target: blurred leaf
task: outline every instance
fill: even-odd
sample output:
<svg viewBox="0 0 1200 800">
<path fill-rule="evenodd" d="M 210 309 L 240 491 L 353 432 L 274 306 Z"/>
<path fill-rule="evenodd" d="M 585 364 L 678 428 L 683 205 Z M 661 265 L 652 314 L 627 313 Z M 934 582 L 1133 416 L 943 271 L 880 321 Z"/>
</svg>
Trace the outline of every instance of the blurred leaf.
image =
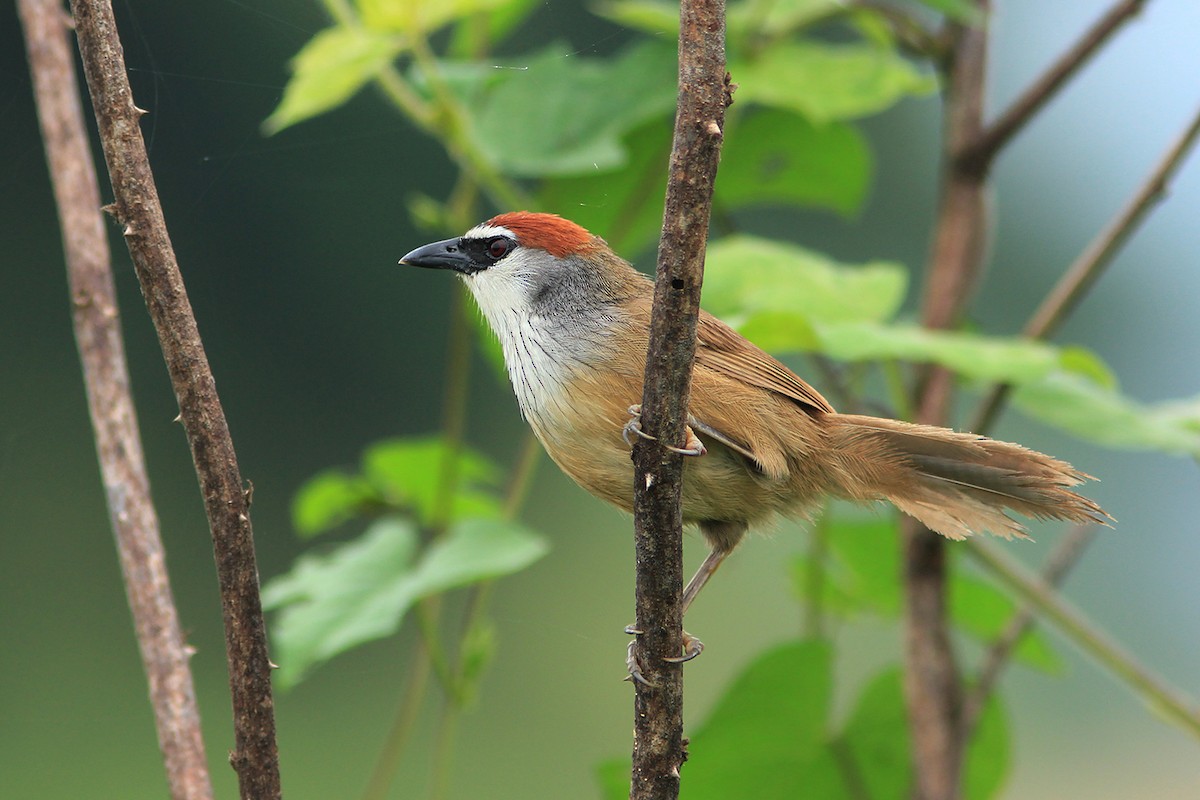
<svg viewBox="0 0 1200 800">
<path fill-rule="evenodd" d="M 265 133 L 274 134 L 289 126 L 342 104 L 387 66 L 403 49 L 401 42 L 390 34 L 374 32 L 355 27 L 335 26 L 319 32 L 306 44 L 292 61 L 293 74 L 286 87 L 281 102 L 264 123 Z"/>
<path fill-rule="evenodd" d="M 1079 374 L 1055 371 L 1039 380 L 1019 387 L 1014 393 L 1013 401 L 1024 413 L 1075 434 L 1081 438 L 1108 446 L 1155 450 L 1167 453 L 1200 456 L 1200 401 L 1195 400 L 1149 405 L 1128 398 Z"/>
<path fill-rule="evenodd" d="M 823 255 L 789 243 L 743 235 L 735 235 L 721 239 L 709 247 L 705 271 L 705 303 L 714 314 L 743 320 L 762 311 L 801 316 L 811 322 L 877 321 L 889 318 L 897 311 L 903 300 L 907 284 L 907 274 L 901 265 L 888 262 L 873 262 L 852 266 L 838 263 Z"/>
<path fill-rule="evenodd" d="M 844 748 L 846 758 L 842 759 L 844 775 L 848 767 L 853 770 L 851 780 L 861 786 L 862 791 L 854 791 L 850 785 L 847 793 L 853 797 L 868 797 L 874 800 L 904 800 L 911 796 L 912 773 L 907 710 L 903 694 L 901 669 L 891 668 L 872 679 L 860 693 L 845 727 L 831 746 Z"/>
<path fill-rule="evenodd" d="M 527 18 L 539 4 L 538 0 L 509 0 L 498 7 L 485 13 L 478 13 L 471 19 L 463 20 L 455 29 L 449 51 L 459 56 L 469 58 L 480 50 L 480 41 L 488 45 L 499 42 Z"/>
<path fill-rule="evenodd" d="M 832 699 L 832 651 L 827 642 L 808 640 L 777 647 L 758 657 L 740 674 L 690 740 L 686 800 L 741 797 L 776 798 L 809 796 L 828 797 L 827 790 L 840 782 L 834 766 L 824 751 L 827 720 Z"/>
<path fill-rule="evenodd" d="M 273 627 L 273 657 L 278 663 L 277 684 L 284 688 L 297 684 L 309 669 L 356 645 L 394 633 L 412 598 L 404 582 L 418 542 L 414 524 L 404 519 L 392 518 L 376 521 L 362 536 L 323 555 L 302 555 L 288 572 L 269 581 L 262 592 L 263 608 L 280 612 Z"/>
<path fill-rule="evenodd" d="M 1017 337 L 996 337 L 960 331 L 929 330 L 916 325 L 894 324 L 849 323 L 819 326 L 817 330 L 821 352 L 839 360 L 852 361 L 896 359 L 919 363 L 930 362 L 944 366 L 968 379 L 992 382 L 1024 383 L 1046 376 L 1059 365 L 1058 350 L 1051 345 Z"/>
<path fill-rule="evenodd" d="M 307 538 L 341 524 L 361 514 L 366 506 L 378 497 L 369 484 L 360 477 L 346 475 L 338 471 L 330 470 L 319 474 L 306 482 L 297 492 L 292 503 L 292 517 L 294 526 L 301 537 Z"/>
<path fill-rule="evenodd" d="M 817 127 L 802 117 L 786 111 L 768 109 L 751 115 L 731 129 L 723 151 L 720 178 L 716 186 L 716 201 L 724 206 L 735 207 L 774 202 L 824 206 L 848 214 L 858 209 L 865 195 L 871 171 L 870 152 L 861 134 L 850 125 L 838 122 Z"/>
<path fill-rule="evenodd" d="M 739 101 L 747 101 L 794 111 L 817 123 L 856 118 L 880 112 L 907 96 L 928 94 L 937 87 L 933 76 L 923 74 L 891 48 L 868 44 L 835 45 L 806 41 L 784 41 L 768 48 L 755 60 L 731 63 L 730 70 L 739 85 L 737 96 Z"/>
<path fill-rule="evenodd" d="M 972 24 L 981 20 L 983 15 L 979 7 L 971 0 L 918 0 L 923 4 L 930 8 L 942 13 L 947 17 L 963 23 Z"/>
<path fill-rule="evenodd" d="M 460 647 L 460 700 L 462 705 L 467 706 L 474 703 L 477 698 L 480 681 L 487 667 L 493 661 L 497 647 L 497 639 L 495 627 L 488 619 L 476 619 L 464 634 Z"/>
<path fill-rule="evenodd" d="M 486 98 L 473 121 L 475 141 L 490 161 L 508 174 L 521 177 L 576 175 L 619 167 L 628 163 L 629 154 L 622 141 L 624 134 L 651 119 L 669 114 L 674 107 L 676 92 L 675 50 L 653 42 L 643 42 L 610 59 L 590 59 L 575 57 L 561 45 L 551 46 L 528 60 L 528 69 L 510 72 Z M 534 125 L 515 123 L 522 120 L 537 121 Z"/>
<path fill-rule="evenodd" d="M 1019 607 L 1015 601 L 994 585 L 956 570 L 952 573 L 949 592 L 951 617 L 958 628 L 984 644 L 989 644 L 1003 632 Z M 1014 651 L 1014 657 L 1026 665 L 1050 674 L 1061 674 L 1064 663 L 1042 633 L 1035 629 L 1025 635 Z"/>
<path fill-rule="evenodd" d="M 851 604 L 840 608 L 845 611 L 868 611 L 888 617 L 898 616 L 901 606 L 899 549 L 897 545 L 898 518 L 894 512 L 876 517 L 835 515 L 825 522 L 827 541 L 832 563 L 828 577 L 837 581 L 842 594 Z M 839 606 L 831 605 L 830 610 L 838 610 Z"/>
<path fill-rule="evenodd" d="M 411 508 L 422 522 L 427 524 L 433 521 L 445 459 L 451 455 L 443 440 L 437 437 L 421 439 L 397 439 L 381 441 L 368 448 L 363 457 L 363 473 L 385 503 L 396 508 Z M 499 469 L 481 454 L 461 446 L 457 451 L 457 492 L 450 510 L 452 517 L 477 516 L 495 518 L 501 515 L 500 504 L 492 493 L 477 490 L 479 485 L 494 486 L 498 480 Z"/>
<path fill-rule="evenodd" d="M 845 9 L 843 0 L 777 0 L 768 5 L 764 14 L 761 3 L 749 2 L 730 3 L 727 8 L 727 29 L 730 39 L 765 34 L 777 37 L 791 33 Z M 626 27 L 655 35 L 668 34 L 674 36 L 678 33 L 679 5 L 661 0 L 620 0 L 600 5 L 596 13 Z"/>
<path fill-rule="evenodd" d="M 670 119 L 664 116 L 641 126 L 625 137 L 624 144 L 628 152 L 628 162 L 618 170 L 595 171 L 580 176 L 552 178 L 543 182 L 539 197 L 540 207 L 559 210 L 588 230 L 600 232 L 614 250 L 632 260 L 658 239 L 662 222 L 666 180 L 667 161 L 671 146 L 672 126 Z"/>
<path fill-rule="evenodd" d="M 1062 347 L 1059 354 L 1059 366 L 1066 371 L 1080 375 L 1105 388 L 1116 390 L 1118 386 L 1116 377 L 1098 355 L 1084 347 L 1068 345 Z"/>
<path fill-rule="evenodd" d="M 968 746 L 964 772 L 964 797 L 968 800 L 986 800 L 998 796 L 1010 769 L 1010 738 L 1007 716 L 997 695 L 993 694 L 985 705 L 974 734 Z"/>
<path fill-rule="evenodd" d="M 512 0 L 354 0 L 365 25 L 372 30 L 403 33 L 412 36 L 422 36 L 436 30 L 452 21 L 474 13 L 491 11 L 512 5 Z"/>
<path fill-rule="evenodd" d="M 499 520 L 469 519 L 454 524 L 443 537 L 432 543 L 413 565 L 417 539 L 415 526 L 408 520 L 393 517 L 375 522 L 359 539 L 340 545 L 324 555 L 305 555 L 298 559 L 290 572 L 271 580 L 263 590 L 264 608 L 280 612 L 274 628 L 275 651 L 279 664 L 278 683 L 285 688 L 296 684 L 311 668 L 359 644 L 395 633 L 409 607 L 420 598 L 521 570 L 541 557 L 548 550 L 544 541 L 518 524 Z"/>
</svg>

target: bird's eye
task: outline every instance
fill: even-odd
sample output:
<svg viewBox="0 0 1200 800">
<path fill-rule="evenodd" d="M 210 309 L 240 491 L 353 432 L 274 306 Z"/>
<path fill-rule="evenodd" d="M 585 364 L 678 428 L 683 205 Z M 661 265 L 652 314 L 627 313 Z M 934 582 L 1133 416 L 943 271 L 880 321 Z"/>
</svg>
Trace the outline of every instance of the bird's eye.
<svg viewBox="0 0 1200 800">
<path fill-rule="evenodd" d="M 508 254 L 512 247 L 512 242 L 508 239 L 504 237 L 495 237 L 488 242 L 487 249 L 487 253 L 490 258 L 494 260 L 498 260 Z"/>
</svg>

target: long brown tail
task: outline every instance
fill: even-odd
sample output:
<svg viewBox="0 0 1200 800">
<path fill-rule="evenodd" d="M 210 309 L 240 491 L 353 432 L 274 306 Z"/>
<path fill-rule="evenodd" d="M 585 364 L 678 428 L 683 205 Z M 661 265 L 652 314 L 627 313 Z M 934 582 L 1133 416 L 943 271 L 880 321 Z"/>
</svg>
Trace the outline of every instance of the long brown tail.
<svg viewBox="0 0 1200 800">
<path fill-rule="evenodd" d="M 842 487 L 844 497 L 857 500 L 885 499 L 938 533 L 957 540 L 975 533 L 988 532 L 1007 538 L 1027 536 L 1023 526 L 1003 512 L 1007 508 L 1031 518 L 1104 523 L 1112 519 L 1094 502 L 1068 489 L 1092 478 L 1069 464 L 1018 445 L 940 428 L 863 416 L 834 414 L 827 417 L 835 467 L 834 481 Z"/>
</svg>

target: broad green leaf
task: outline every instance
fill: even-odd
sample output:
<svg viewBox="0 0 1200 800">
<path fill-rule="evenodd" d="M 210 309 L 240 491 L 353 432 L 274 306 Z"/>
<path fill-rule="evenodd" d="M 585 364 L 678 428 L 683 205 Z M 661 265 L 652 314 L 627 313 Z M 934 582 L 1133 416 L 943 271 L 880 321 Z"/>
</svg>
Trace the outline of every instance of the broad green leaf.
<svg viewBox="0 0 1200 800">
<path fill-rule="evenodd" d="M 1200 456 L 1200 404 L 1195 400 L 1182 403 L 1144 404 L 1126 397 L 1079 374 L 1056 371 L 1035 382 L 1021 386 L 1014 392 L 1013 401 L 1026 414 L 1068 431 L 1084 439 L 1112 447 L 1147 449 L 1168 453 Z"/>
<path fill-rule="evenodd" d="M 901 670 L 892 668 L 873 678 L 860 692 L 852 712 L 837 741 L 853 765 L 853 781 L 861 782 L 861 791 L 855 791 L 856 785 L 847 785 L 848 794 L 855 797 L 865 796 L 877 800 L 903 800 L 911 796 L 911 752 L 909 748 L 909 722 L 903 694 Z"/>
<path fill-rule="evenodd" d="M 372 445 L 363 456 L 363 474 L 388 506 L 398 508 L 411 508 L 422 522 L 430 523 L 437 512 L 438 493 L 450 454 L 441 438 L 387 440 Z M 456 474 L 457 492 L 450 510 L 451 517 L 481 516 L 496 517 L 500 515 L 500 504 L 491 493 L 478 490 L 478 486 L 495 486 L 500 470 L 478 452 L 462 447 L 457 450 Z"/>
<path fill-rule="evenodd" d="M 951 616 L 957 628 L 985 644 L 989 644 L 1003 632 L 1018 609 L 1018 605 L 1005 593 L 991 584 L 957 570 L 952 573 L 949 592 Z M 1014 651 L 1014 657 L 1025 664 L 1051 674 L 1061 674 L 1063 667 L 1062 660 L 1043 635 L 1035 629 L 1025 635 Z"/>
<path fill-rule="evenodd" d="M 335 26 L 319 32 L 303 47 L 292 63 L 293 74 L 286 87 L 281 102 L 264 123 L 264 130 L 270 135 L 289 126 L 342 104 L 383 70 L 403 49 L 402 43 L 391 35 L 353 27 Z"/>
<path fill-rule="evenodd" d="M 769 4 L 753 2 L 730 3 L 727 8 L 727 30 L 731 40 L 763 34 L 780 36 L 793 32 L 843 10 L 846 5 L 840 0 L 778 0 Z M 661 0 L 619 0 L 599 6 L 596 13 L 627 27 L 656 35 L 678 34 L 679 5 Z"/>
<path fill-rule="evenodd" d="M 273 627 L 273 658 L 280 666 L 275 678 L 281 687 L 292 687 L 313 667 L 361 643 L 393 634 L 413 597 L 403 583 L 418 541 L 414 524 L 396 517 L 376 521 L 362 536 L 323 555 L 302 555 L 288 573 L 272 579 L 263 587 L 263 608 L 279 612 Z"/>
<path fill-rule="evenodd" d="M 1025 383 L 1049 375 L 1059 364 L 1058 349 L 1050 345 L 1018 337 L 995 337 L 960 331 L 931 330 L 914 325 L 883 325 L 866 323 L 820 325 L 817 330 L 821 352 L 839 360 L 852 361 L 896 359 L 919 363 L 930 362 L 944 366 L 969 379 L 992 382 Z"/>
<path fill-rule="evenodd" d="M 873 262 L 852 266 L 837 263 L 823 255 L 793 244 L 743 235 L 733 235 L 720 240 L 709 247 L 705 271 L 705 295 L 707 307 L 715 314 L 743 321 L 759 312 L 799 315 L 812 323 L 881 321 L 895 314 L 903 300 L 907 284 L 907 274 L 901 265 L 888 262 Z"/>
<path fill-rule="evenodd" d="M 1007 716 L 999 698 L 994 693 L 985 705 L 967 751 L 964 774 L 964 797 L 968 800 L 988 800 L 998 796 L 1010 770 L 1010 737 Z"/>
<path fill-rule="evenodd" d="M 307 538 L 343 523 L 363 513 L 364 509 L 377 500 L 378 496 L 369 484 L 360 477 L 346 475 L 333 469 L 319 474 L 306 482 L 297 492 L 292 503 L 292 514 L 293 524 L 299 536 Z"/>
<path fill-rule="evenodd" d="M 422 36 L 438 29 L 452 21 L 474 13 L 491 11 L 510 5 L 513 0 L 354 0 L 365 25 L 372 30 L 401 33 L 411 36 Z"/>
<path fill-rule="evenodd" d="M 767 109 L 751 115 L 728 130 L 722 156 L 720 179 L 716 185 L 716 202 L 731 208 L 775 202 L 823 206 L 848 214 L 857 210 L 864 199 L 871 171 L 870 151 L 862 135 L 850 125 L 837 122 L 817 127 L 803 117 L 786 111 Z"/>
<path fill-rule="evenodd" d="M 489 93 L 472 122 L 475 141 L 491 163 L 510 175 L 525 177 L 577 175 L 614 169 L 629 162 L 629 154 L 622 137 L 632 129 L 655 118 L 668 115 L 675 105 L 676 70 L 674 49 L 649 41 L 607 60 L 576 57 L 563 46 L 552 46 L 527 60 L 527 69 L 508 71 L 504 81 Z M 536 125 L 514 124 L 519 120 L 536 120 Z"/>
<path fill-rule="evenodd" d="M 952 19 L 965 23 L 977 23 L 983 15 L 978 5 L 972 0 L 918 0 L 923 4 L 939 12 Z"/>
<path fill-rule="evenodd" d="M 937 87 L 934 78 L 921 72 L 891 48 L 868 44 L 833 45 L 808 41 L 784 41 L 770 47 L 754 60 L 730 63 L 730 71 L 739 85 L 737 100 L 762 104 L 797 112 L 817 123 L 858 118 L 880 112 L 907 96 L 928 94 Z"/>
<path fill-rule="evenodd" d="M 539 197 L 540 207 L 558 210 L 589 230 L 600 232 L 615 251 L 631 259 L 643 252 L 658 239 L 662 223 L 668 158 L 671 149 L 672 121 L 665 116 L 634 129 L 623 141 L 628 153 L 628 162 L 619 169 L 568 177 L 552 178 L 543 182 Z"/>
<path fill-rule="evenodd" d="M 288 573 L 269 582 L 263 593 L 264 608 L 280 612 L 274 630 L 276 660 L 280 666 L 278 677 L 281 687 L 295 685 L 309 669 L 354 646 L 395 633 L 409 607 L 421 598 L 523 569 L 546 553 L 546 542 L 516 523 L 475 518 L 456 523 L 413 563 L 417 540 L 415 526 L 408 520 L 393 517 L 377 521 L 359 539 L 340 545 L 326 554 L 302 556 Z"/>
<path fill-rule="evenodd" d="M 691 739 L 684 796 L 688 800 L 740 797 L 776 798 L 810 796 L 828 797 L 828 791 L 840 785 L 837 774 L 824 748 L 827 721 L 832 697 L 832 650 L 826 642 L 812 640 L 783 645 L 760 656 L 738 677 Z"/>
<path fill-rule="evenodd" d="M 828 543 L 832 564 L 830 575 L 838 579 L 843 594 L 852 599 L 853 605 L 849 610 L 868 610 L 887 617 L 898 616 L 901 607 L 899 546 L 897 542 L 898 517 L 892 512 L 873 518 L 862 516 L 835 516 L 826 522 Z"/>
</svg>

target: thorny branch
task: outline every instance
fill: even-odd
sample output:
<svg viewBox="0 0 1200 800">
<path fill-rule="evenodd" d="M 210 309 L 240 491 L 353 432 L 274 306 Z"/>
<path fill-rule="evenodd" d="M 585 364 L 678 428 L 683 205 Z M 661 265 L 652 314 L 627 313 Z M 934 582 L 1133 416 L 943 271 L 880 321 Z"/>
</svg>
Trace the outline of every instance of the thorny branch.
<svg viewBox="0 0 1200 800">
<path fill-rule="evenodd" d="M 249 493 L 245 490 L 225 418 L 165 224 L 138 121 L 144 112 L 134 105 L 112 7 L 108 0 L 71 0 L 79 45 L 115 199 L 114 212 L 123 230 L 150 315 L 154 323 L 180 409 L 180 416 L 194 460 L 212 536 L 222 601 L 235 728 L 235 749 L 230 759 L 238 775 L 241 797 L 268 800 L 281 796 L 270 669 L 249 510 Z"/>
<path fill-rule="evenodd" d="M 43 138 L 62 231 L 75 331 L 106 499 L 153 709 L 171 797 L 175 800 L 207 800 L 213 796 L 189 661 L 190 651 L 184 640 L 168 577 L 157 515 L 153 506 L 131 390 L 95 168 L 90 152 L 68 33 L 69 22 L 58 0 L 18 0 Z"/>
<path fill-rule="evenodd" d="M 642 400 L 642 425 L 657 441 L 639 439 L 633 450 L 636 569 L 636 628 L 641 631 L 633 650 L 646 681 L 635 681 L 635 732 L 630 796 L 632 800 L 675 798 L 679 795 L 680 768 L 685 758 L 682 736 L 682 665 L 663 661 L 664 656 L 678 656 L 682 647 L 682 526 L 681 503 L 682 457 L 665 449 L 661 443 L 682 442 L 687 414 L 707 234 L 725 116 L 731 89 L 725 69 L 725 0 L 682 0 L 680 12 L 678 105 L 671 157 Z"/>
</svg>

